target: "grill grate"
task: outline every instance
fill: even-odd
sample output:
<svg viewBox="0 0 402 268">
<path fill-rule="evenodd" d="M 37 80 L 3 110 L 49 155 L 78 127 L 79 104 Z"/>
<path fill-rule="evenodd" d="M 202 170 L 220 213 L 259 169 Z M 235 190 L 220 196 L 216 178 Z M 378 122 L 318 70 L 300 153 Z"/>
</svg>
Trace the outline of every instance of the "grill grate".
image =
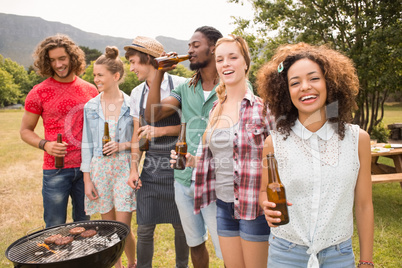
<svg viewBox="0 0 402 268">
<path fill-rule="evenodd" d="M 124 225 L 111 221 L 88 221 L 69 224 L 48 228 L 22 238 L 9 247 L 7 254 L 7 258 L 11 261 L 21 263 L 35 264 L 60 262 L 77 258 L 100 252 L 118 243 L 127 236 L 128 232 Z M 67 245 L 57 245 L 53 244 L 49 245 L 50 250 L 38 245 L 44 243 L 44 239 L 52 235 L 59 234 L 63 236 L 72 236 L 69 232 L 69 230 L 76 227 L 83 227 L 87 230 L 92 229 L 98 231 L 95 236 L 88 238 L 84 238 L 79 235 L 74 235 L 74 241 Z"/>
</svg>

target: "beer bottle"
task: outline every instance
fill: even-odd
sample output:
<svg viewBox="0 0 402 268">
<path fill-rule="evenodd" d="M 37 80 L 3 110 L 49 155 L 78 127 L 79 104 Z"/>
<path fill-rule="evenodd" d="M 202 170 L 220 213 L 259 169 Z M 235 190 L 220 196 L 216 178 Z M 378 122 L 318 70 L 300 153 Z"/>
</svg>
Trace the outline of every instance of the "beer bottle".
<svg viewBox="0 0 402 268">
<path fill-rule="evenodd" d="M 55 157 L 55 168 L 60 169 L 64 167 L 64 157 Z M 62 143 L 62 134 L 58 133 L 60 134 L 57 134 L 57 143 Z"/>
<path fill-rule="evenodd" d="M 277 162 L 273 154 L 271 153 L 267 155 L 268 176 L 267 195 L 269 202 L 274 202 L 277 207 L 272 209 L 281 212 L 281 216 L 279 218 L 282 220 L 278 223 L 272 223 L 275 225 L 284 225 L 289 223 L 289 217 L 286 198 L 285 189 L 282 183 L 281 183 L 278 171 Z"/>
<path fill-rule="evenodd" d="M 104 148 L 105 144 L 111 141 L 111 139 L 109 135 L 109 127 L 108 122 L 105 122 L 104 125 L 104 134 L 102 138 L 102 149 Z M 104 156 L 107 156 L 107 154 L 103 153 Z"/>
<path fill-rule="evenodd" d="M 144 135 L 140 138 L 139 143 L 139 147 L 140 151 L 148 151 L 149 149 L 149 141 L 146 136 L 147 135 Z M 141 127 L 147 125 L 147 124 L 143 116 L 140 116 L 139 126 Z"/>
<path fill-rule="evenodd" d="M 174 166 L 174 169 L 180 170 L 184 170 L 186 166 L 186 158 L 185 156 L 187 152 L 186 133 L 186 123 L 181 123 L 180 134 L 178 140 L 176 144 L 175 150 L 177 154 L 177 157 L 176 162 Z"/>
<path fill-rule="evenodd" d="M 170 56 L 166 56 L 155 58 L 155 60 L 158 64 L 158 70 L 160 70 L 164 68 L 172 66 L 178 63 L 189 59 L 191 57 L 188 55 L 172 55 Z"/>
</svg>

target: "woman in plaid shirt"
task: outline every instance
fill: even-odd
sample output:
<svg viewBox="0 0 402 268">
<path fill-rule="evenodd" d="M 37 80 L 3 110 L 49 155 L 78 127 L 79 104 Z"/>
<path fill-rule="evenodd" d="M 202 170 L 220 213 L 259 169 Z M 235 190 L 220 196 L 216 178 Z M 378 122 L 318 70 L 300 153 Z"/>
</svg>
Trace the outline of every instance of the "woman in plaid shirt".
<svg viewBox="0 0 402 268">
<path fill-rule="evenodd" d="M 267 267 L 269 229 L 261 208 L 258 203 L 261 174 L 261 167 L 263 144 L 274 124 L 268 112 L 264 113 L 263 102 L 260 98 L 254 95 L 247 78 L 251 62 L 247 44 L 241 37 L 229 35 L 231 36 L 219 39 L 216 45 L 215 53 L 217 70 L 220 77 L 220 85 L 216 90 L 218 98 L 210 113 L 210 121 L 204 134 L 202 152 L 199 160 L 187 153 L 187 166 L 197 167 L 195 186 L 195 213 L 199 213 L 201 208 L 206 206 L 213 202 L 217 201 L 217 227 L 221 249 L 226 267 Z M 175 159 L 175 152 L 171 157 Z"/>
</svg>

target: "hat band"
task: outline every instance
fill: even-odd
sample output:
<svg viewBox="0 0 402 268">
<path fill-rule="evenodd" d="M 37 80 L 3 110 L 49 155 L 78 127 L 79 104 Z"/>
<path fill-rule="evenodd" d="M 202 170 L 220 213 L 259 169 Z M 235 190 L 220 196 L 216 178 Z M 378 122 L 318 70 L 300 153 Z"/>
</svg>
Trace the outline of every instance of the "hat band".
<svg viewBox="0 0 402 268">
<path fill-rule="evenodd" d="M 133 43 L 132 45 L 135 46 L 140 47 L 146 49 L 146 47 Z"/>
</svg>

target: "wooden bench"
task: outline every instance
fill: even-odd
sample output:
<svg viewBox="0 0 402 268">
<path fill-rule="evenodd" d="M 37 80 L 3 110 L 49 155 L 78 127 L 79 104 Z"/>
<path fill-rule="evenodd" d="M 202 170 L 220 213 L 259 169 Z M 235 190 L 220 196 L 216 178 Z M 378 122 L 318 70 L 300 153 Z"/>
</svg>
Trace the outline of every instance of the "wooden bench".
<svg viewBox="0 0 402 268">
<path fill-rule="evenodd" d="M 380 183 L 401 182 L 400 183 L 402 189 L 402 173 L 393 173 L 389 174 L 381 174 L 371 175 L 372 182 L 373 184 Z"/>
<path fill-rule="evenodd" d="M 388 128 L 391 132 L 390 138 L 394 140 L 401 140 L 402 138 L 402 123 L 393 123 L 395 124 L 390 124 L 387 126 Z"/>
</svg>

